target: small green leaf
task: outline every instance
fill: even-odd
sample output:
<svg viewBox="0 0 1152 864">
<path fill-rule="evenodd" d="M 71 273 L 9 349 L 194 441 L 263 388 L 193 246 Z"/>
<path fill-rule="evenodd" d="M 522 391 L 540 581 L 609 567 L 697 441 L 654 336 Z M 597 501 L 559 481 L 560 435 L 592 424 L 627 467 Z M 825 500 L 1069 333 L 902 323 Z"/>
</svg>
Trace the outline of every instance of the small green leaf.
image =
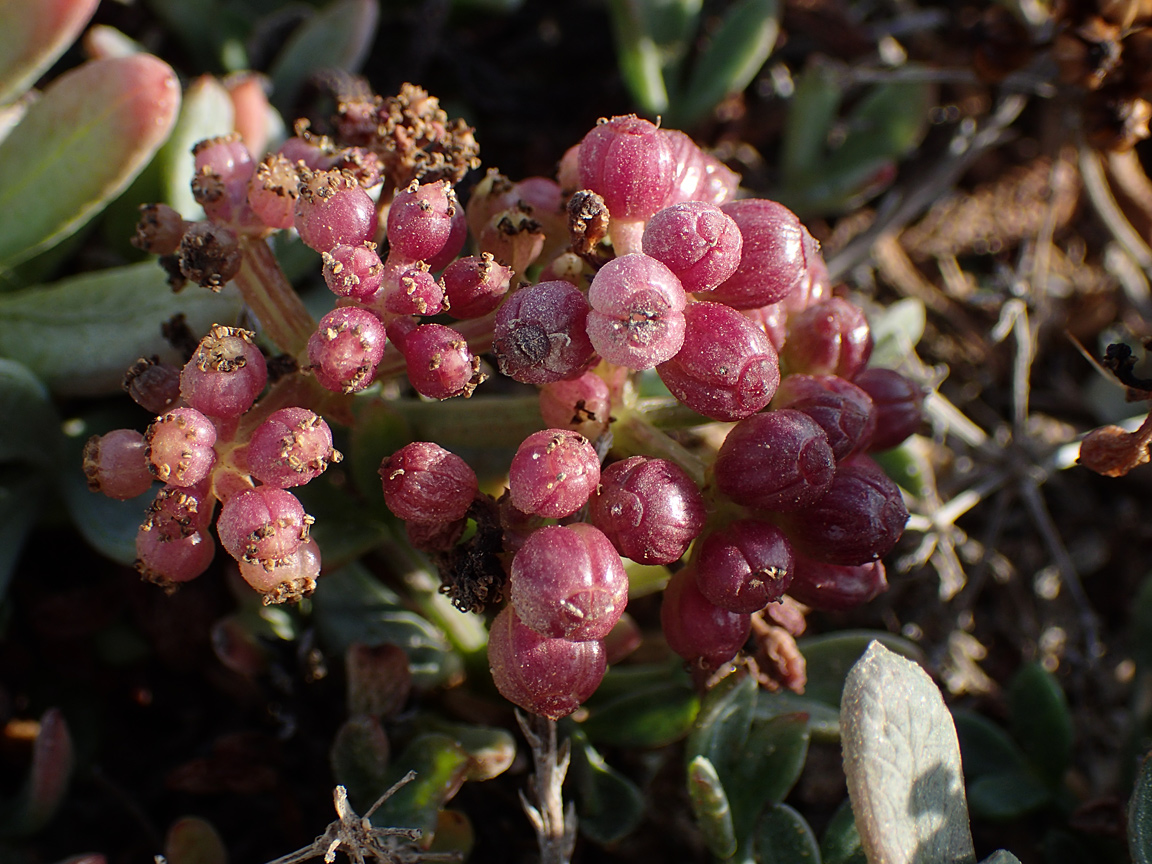
<svg viewBox="0 0 1152 864">
<path fill-rule="evenodd" d="M 982 818 L 1004 822 L 1014 821 L 1051 803 L 1052 795 L 1046 785 L 1029 771 L 1008 771 L 981 776 L 968 785 L 968 801 L 973 813 Z"/>
<path fill-rule="evenodd" d="M 746 759 L 745 747 L 752 721 L 758 687 L 751 675 L 735 673 L 726 677 L 712 688 L 705 697 L 687 742 L 686 759 L 691 762 L 698 756 L 705 757 L 726 783 L 737 765 Z"/>
<path fill-rule="evenodd" d="M 389 779 L 390 742 L 378 719 L 362 714 L 349 717 L 341 726 L 332 742 L 329 757 L 335 781 L 347 789 L 349 798 L 358 812 L 364 812 L 387 787 Z"/>
<path fill-rule="evenodd" d="M 933 470 L 924 445 L 924 440 L 917 435 L 913 435 L 897 446 L 884 451 L 873 452 L 869 454 L 890 478 L 902 488 L 921 499 L 933 489 Z"/>
<path fill-rule="evenodd" d="M 800 712 L 808 715 L 807 727 L 812 740 L 828 743 L 838 743 L 840 739 L 839 724 L 839 712 L 826 703 L 785 691 L 773 693 L 761 689 L 758 694 L 755 715 L 756 720 L 768 720 L 782 715 Z"/>
<path fill-rule="evenodd" d="M 959 748 L 951 717 L 936 686 L 920 666 L 893 653 L 874 641 L 848 674 L 842 696 L 841 723 L 845 773 L 861 839 L 870 861 L 898 861 L 920 864 L 975 862 L 975 853 L 969 827 Z"/>
<path fill-rule="evenodd" d="M 1131 798 L 1128 805 L 1128 845 L 1134 864 L 1152 864 L 1152 760 L 1146 755 L 1141 763 Z"/>
<path fill-rule="evenodd" d="M 695 63 L 683 99 L 671 107 L 670 124 L 678 128 L 690 126 L 704 117 L 729 94 L 742 91 L 750 84 L 771 53 L 779 30 L 777 0 L 738 0 L 728 10 L 709 43 Z"/>
<path fill-rule="evenodd" d="M 227 864 L 228 860 L 227 850 L 221 837 L 212 824 L 201 818 L 189 816 L 178 819 L 170 826 L 165 840 L 164 857 L 169 864 Z"/>
<path fill-rule="evenodd" d="M 728 799 L 715 767 L 705 756 L 695 756 L 688 765 L 688 789 L 691 805 L 705 842 L 711 852 L 719 859 L 729 858 L 735 853 L 737 846 Z"/>
<path fill-rule="evenodd" d="M 312 597 L 313 619 L 319 635 L 330 652 L 343 654 L 355 641 L 369 646 L 389 643 L 399 646 L 408 654 L 414 685 L 419 688 L 431 687 L 458 673 L 461 668 L 460 658 L 452 652 L 443 634 L 427 620 L 403 607 L 399 597 L 377 580 L 360 564 L 353 564 L 322 576 Z"/>
<path fill-rule="evenodd" d="M 845 677 L 849 670 L 874 640 L 898 654 L 920 662 L 923 655 L 916 645 L 900 637 L 881 631 L 856 631 L 846 630 L 815 637 L 797 640 L 797 645 L 806 662 L 807 680 L 804 696 L 833 706 L 839 711 Z"/>
<path fill-rule="evenodd" d="M 813 832 L 806 820 L 794 809 L 784 804 L 777 804 L 764 811 L 757 823 L 755 840 L 758 860 L 763 864 L 821 864 L 820 850 Z"/>
<path fill-rule="evenodd" d="M 835 812 L 826 829 L 820 845 L 822 864 L 868 864 L 856 825 L 850 799 L 845 799 Z"/>
<path fill-rule="evenodd" d="M 646 27 L 638 4 L 624 0 L 609 0 L 608 7 L 613 26 L 617 58 L 620 74 L 632 97 L 642 112 L 650 116 L 664 113 L 668 110 L 669 99 L 662 72 L 662 60 L 659 48 Z"/>
<path fill-rule="evenodd" d="M 367 55 L 375 35 L 379 10 L 377 0 L 336 0 L 317 13 L 293 32 L 268 71 L 273 83 L 273 99 L 278 109 L 285 113 L 292 107 L 302 85 L 313 72 L 327 68 L 337 68 L 352 72 L 357 71 Z"/>
<path fill-rule="evenodd" d="M 56 394 L 87 396 L 118 392 L 125 371 L 138 357 L 156 355 L 167 362 L 181 362 L 178 354 L 164 339 L 160 326 L 176 314 L 184 314 L 193 333 L 206 332 L 213 323 L 232 323 L 242 304 L 231 289 L 219 294 L 193 289 L 174 295 L 168 287 L 163 272 L 155 263 L 148 262 L 85 274 L 50 285 L 31 288 L 0 297 L 0 355 L 19 359 Z"/>
<path fill-rule="evenodd" d="M 382 784 L 375 794 L 382 794 L 390 784 L 397 781 L 410 770 L 416 771 L 416 777 L 383 803 L 372 817 L 373 824 L 378 827 L 396 827 L 419 828 L 423 833 L 423 842 L 427 842 L 434 835 L 439 812 L 447 801 L 453 797 L 465 781 L 470 760 L 468 754 L 449 736 L 434 733 L 417 736 L 394 762 L 394 767 L 387 784 Z"/>
<path fill-rule="evenodd" d="M 835 71 L 826 63 L 816 63 L 808 66 L 798 77 L 793 95 L 789 104 L 782 145 L 781 170 L 786 185 L 793 186 L 803 182 L 803 178 L 817 169 L 825 153 L 832 126 L 836 119 L 842 95 Z"/>
<path fill-rule="evenodd" d="M 0 808 L 0 836 L 17 837 L 30 835 L 44 828 L 55 814 L 68 788 L 74 764 L 73 742 L 68 725 L 62 713 L 57 708 L 50 708 L 40 719 L 39 730 L 33 745 L 31 765 L 23 787 L 15 800 L 5 801 Z"/>
<path fill-rule="evenodd" d="M 753 722 L 743 748 L 742 757 L 733 765 L 723 782 L 731 806 L 734 831 L 738 837 L 746 837 L 753 829 L 759 815 L 765 806 L 782 802 L 802 773 L 807 756 L 809 739 L 807 714 L 788 714 L 765 721 Z"/>
<path fill-rule="evenodd" d="M 953 717 L 961 750 L 963 766 L 966 777 L 971 781 L 984 776 L 1011 771 L 1027 771 L 1027 761 L 1021 749 L 1003 729 L 980 715 L 964 711 L 955 711 Z"/>
<path fill-rule="evenodd" d="M 511 766 L 516 754 L 516 742 L 512 734 L 503 728 L 472 724 L 448 722 L 434 715 L 421 716 L 415 722 L 418 727 L 450 736 L 469 754 L 470 762 L 466 779 L 472 782 L 480 782 L 494 778 L 502 774 Z"/>
<path fill-rule="evenodd" d="M 34 84 L 78 37 L 95 11 L 99 0 L 0 0 L 0 19 L 5 23 L 0 29 L 0 106 L 12 101 Z"/>
<path fill-rule="evenodd" d="M 904 298 L 869 316 L 869 325 L 875 344 L 870 359 L 870 365 L 896 369 L 912 353 L 922 337 L 926 326 L 926 311 L 923 301 L 917 298 Z"/>
<path fill-rule="evenodd" d="M 1071 761 L 1073 738 L 1072 723 L 1064 693 L 1053 676 L 1037 663 L 1024 664 L 1009 683 L 1007 695 L 1012 734 L 1042 778 L 1052 787 L 1059 788 Z"/>
<path fill-rule="evenodd" d="M 0 267 L 10 267 L 55 244 L 81 227 L 131 182 L 165 140 L 175 121 L 180 102 L 180 87 L 171 67 L 151 55 L 137 55 L 89 62 L 57 78 L 0 146 Z"/>
<path fill-rule="evenodd" d="M 571 775 L 578 803 L 579 827 L 584 834 L 601 844 L 611 844 L 630 834 L 639 825 L 644 813 L 644 796 L 637 786 L 606 763 L 579 728 L 571 733 L 572 751 Z"/>
<path fill-rule="evenodd" d="M 591 713 L 581 726 L 589 739 L 598 743 L 614 746 L 648 748 L 661 747 L 681 739 L 689 733 L 700 708 L 700 700 L 691 686 L 682 681 L 662 680 L 587 706 Z"/>
</svg>

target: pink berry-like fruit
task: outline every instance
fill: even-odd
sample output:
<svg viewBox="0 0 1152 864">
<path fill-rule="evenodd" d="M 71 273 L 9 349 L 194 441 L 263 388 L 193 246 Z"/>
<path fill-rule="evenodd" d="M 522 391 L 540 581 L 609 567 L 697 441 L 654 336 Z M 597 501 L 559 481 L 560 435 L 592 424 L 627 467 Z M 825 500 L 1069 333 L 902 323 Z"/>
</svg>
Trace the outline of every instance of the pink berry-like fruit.
<svg viewBox="0 0 1152 864">
<path fill-rule="evenodd" d="M 573 514 L 586 503 L 600 480 L 599 459 L 595 450 L 583 435 L 563 429 L 547 429 L 531 434 L 521 443 L 511 463 L 509 481 L 511 502 L 518 510 L 551 518 L 560 518 Z"/>
<path fill-rule="evenodd" d="M 398 450 L 382 463 L 379 470 L 386 504 L 395 516 L 409 521 L 429 523 L 452 522 L 464 518 L 478 492 L 478 482 L 475 472 L 461 457 L 431 442 L 413 442 Z"/>
<path fill-rule="evenodd" d="M 505 698 L 528 711 L 556 721 L 570 714 L 598 688 L 606 670 L 606 662 L 603 644 L 598 641 L 573 642 L 568 640 L 543 636 L 522 623 L 509 605 L 492 621 L 487 649 L 490 667 L 496 687 Z"/>
<path fill-rule="evenodd" d="M 602 532 L 585 522 L 564 526 L 548 526 L 535 531 L 515 554 L 511 569 L 511 603 L 524 623 L 542 635 L 577 641 L 599 640 L 606 637 L 623 612 L 628 600 L 628 580 L 618 553 Z"/>
</svg>

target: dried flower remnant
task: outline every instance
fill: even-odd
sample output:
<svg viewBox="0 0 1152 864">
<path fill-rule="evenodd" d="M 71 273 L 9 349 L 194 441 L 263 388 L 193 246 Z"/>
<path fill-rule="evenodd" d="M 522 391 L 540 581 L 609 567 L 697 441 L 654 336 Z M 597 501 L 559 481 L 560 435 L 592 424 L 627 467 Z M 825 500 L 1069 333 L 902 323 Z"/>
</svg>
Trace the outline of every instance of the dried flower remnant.
<svg viewBox="0 0 1152 864">
<path fill-rule="evenodd" d="M 1115 477 L 1123 476 L 1136 467 L 1152 460 L 1149 449 L 1152 444 L 1152 413 L 1150 413 L 1137 431 L 1130 433 L 1117 426 L 1111 425 L 1093 430 L 1082 440 L 1077 463 L 1104 476 Z"/>
</svg>

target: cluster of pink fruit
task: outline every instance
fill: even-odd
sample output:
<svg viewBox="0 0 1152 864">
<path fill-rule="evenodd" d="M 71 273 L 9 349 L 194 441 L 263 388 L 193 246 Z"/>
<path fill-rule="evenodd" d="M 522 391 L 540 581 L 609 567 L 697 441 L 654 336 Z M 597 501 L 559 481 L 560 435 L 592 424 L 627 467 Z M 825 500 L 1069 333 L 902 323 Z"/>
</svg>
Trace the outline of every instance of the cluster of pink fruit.
<svg viewBox="0 0 1152 864">
<path fill-rule="evenodd" d="M 896 543 L 908 518 L 899 490 L 865 454 L 897 445 L 920 424 L 920 393 L 899 373 L 867 367 L 872 340 L 863 312 L 833 292 L 816 242 L 790 211 L 772 201 L 736 198 L 739 177 L 684 136 L 629 115 L 600 122 L 563 159 L 556 179 L 532 178 L 515 184 L 490 171 L 461 208 L 452 187 L 475 162 L 469 135 L 437 118 L 439 134 L 419 126 L 425 142 L 452 140 L 455 147 L 398 150 L 390 130 L 398 100 L 344 102 L 335 123 L 340 144 L 301 133 L 257 166 L 236 139 L 211 141 L 197 148 L 198 191 L 209 220 L 191 225 L 158 208 L 145 219 L 145 246 L 173 257 L 169 270 L 214 287 L 240 272 L 245 240 L 290 227 L 323 256 L 323 276 L 338 300 L 295 356 L 301 373 L 345 398 L 402 367 L 417 394 L 434 399 L 469 395 L 483 379 L 484 354 L 509 378 L 539 387 L 544 430 L 523 440 L 510 467 L 507 493 L 497 502 L 484 494 L 466 461 L 431 442 L 413 442 L 385 460 L 380 469 L 386 503 L 406 523 L 410 542 L 448 562 L 472 519 L 481 526 L 493 597 L 510 600 L 492 623 L 488 654 L 497 686 L 512 702 L 554 719 L 572 712 L 600 684 L 630 587 L 621 557 L 674 570 L 663 597 L 663 630 L 672 650 L 708 669 L 732 659 L 749 637 L 751 616 L 786 594 L 814 607 L 841 608 L 867 601 L 886 586 L 881 558 Z M 178 392 L 143 439 L 116 432 L 90 445 L 89 476 L 108 494 L 129 498 L 157 478 L 165 483 L 137 542 L 142 573 L 172 583 L 196 575 L 212 556 L 209 526 L 215 500 L 223 504 L 216 531 L 251 583 L 277 600 L 308 592 L 320 566 L 303 511 L 286 487 L 309 481 L 336 458 L 325 421 L 303 407 L 247 412 L 264 386 L 264 359 L 244 333 L 224 331 L 209 337 L 178 379 Z M 649 454 L 612 460 L 613 418 L 633 412 L 632 373 L 653 369 L 677 401 L 705 421 L 734 423 L 718 451 L 703 454 L 708 472 Z M 196 384 L 217 371 L 233 384 Z M 403 365 L 390 366 L 385 347 L 399 353 Z M 205 347 L 210 340 L 231 340 L 229 349 Z"/>
</svg>

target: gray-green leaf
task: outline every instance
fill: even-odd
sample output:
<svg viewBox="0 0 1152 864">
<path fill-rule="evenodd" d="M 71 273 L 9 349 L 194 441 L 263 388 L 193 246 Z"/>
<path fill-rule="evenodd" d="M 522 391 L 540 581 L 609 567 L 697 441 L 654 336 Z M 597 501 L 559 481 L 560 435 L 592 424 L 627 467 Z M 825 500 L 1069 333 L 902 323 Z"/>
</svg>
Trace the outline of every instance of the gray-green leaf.
<svg viewBox="0 0 1152 864">
<path fill-rule="evenodd" d="M 863 845 L 870 862 L 910 862 L 914 864 L 965 864 L 976 860 L 970 833 L 958 742 L 950 714 L 935 684 L 917 664 L 902 658 L 875 641 L 847 675 L 841 706 L 841 730 L 848 787 Z"/>
</svg>

